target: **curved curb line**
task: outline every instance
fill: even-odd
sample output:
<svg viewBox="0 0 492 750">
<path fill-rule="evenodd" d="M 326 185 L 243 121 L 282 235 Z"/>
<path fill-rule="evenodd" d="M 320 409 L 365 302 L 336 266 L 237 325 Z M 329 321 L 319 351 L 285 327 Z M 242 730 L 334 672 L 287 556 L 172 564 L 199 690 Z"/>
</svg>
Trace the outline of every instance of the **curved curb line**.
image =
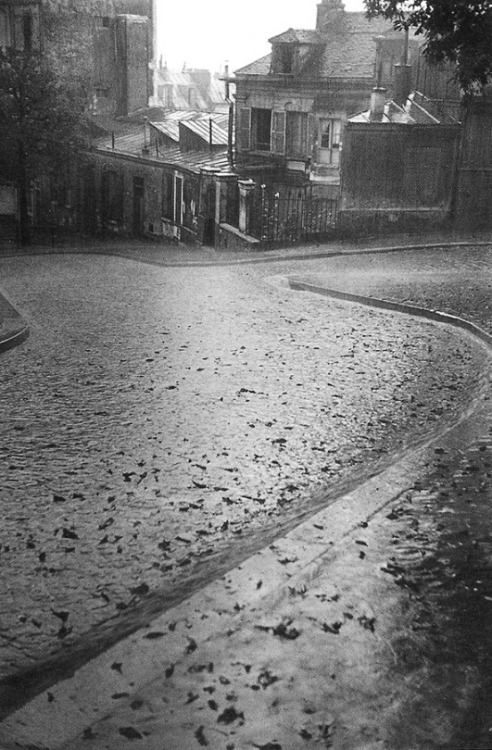
<svg viewBox="0 0 492 750">
<path fill-rule="evenodd" d="M 378 298 L 344 292 L 304 282 L 289 277 L 288 282 L 291 289 L 299 291 L 306 291 L 336 299 L 358 303 L 366 306 L 398 312 L 426 319 L 435 322 L 447 324 L 466 331 L 482 341 L 492 352 L 492 336 L 477 325 L 465 319 L 439 311 Z"/>
<path fill-rule="evenodd" d="M 450 435 L 468 419 L 473 418 L 473 414 L 465 413 L 455 421 L 410 450 L 383 470 L 359 482 L 352 490 L 345 493 L 268 546 L 260 550 L 219 578 L 215 579 L 185 600 L 153 619 L 151 628 L 167 630 L 170 622 L 187 633 L 191 621 L 200 617 L 203 600 L 207 601 L 208 610 L 220 610 L 223 629 L 210 631 L 204 626 L 203 634 L 194 634 L 199 646 L 219 638 L 228 625 L 238 630 L 239 617 L 245 628 L 265 601 L 265 607 L 275 608 L 282 597 L 288 597 L 290 588 L 316 577 L 319 569 L 329 563 L 347 536 L 360 526 L 361 520 L 369 520 L 413 486 L 417 475 L 421 477 L 423 460 L 436 441 Z M 92 712 L 106 710 L 111 714 L 114 704 L 112 696 L 119 683 L 111 664 L 116 661 L 128 664 L 127 679 L 135 681 L 135 691 L 145 692 L 145 685 L 162 676 L 162 657 L 160 641 L 144 640 L 150 624 L 136 631 L 57 682 L 51 690 L 56 693 L 56 701 L 47 701 L 45 692 L 40 693 L 4 720 L 5 730 L 11 729 L 13 739 L 39 740 L 41 726 L 53 737 L 54 725 L 58 726 L 59 742 L 69 742 L 86 727 Z M 492 337 L 477 326 L 454 316 L 409 305 L 350 294 L 289 279 L 291 289 L 315 292 L 336 298 L 423 317 L 438 322 L 451 324 L 475 335 L 492 351 Z M 243 613 L 236 614 L 232 607 L 228 613 L 226 589 L 250 593 Z M 277 563 L 280 557 L 290 555 L 294 550 L 296 555 L 287 571 Z M 272 572 L 260 590 L 253 585 L 266 570 Z M 179 640 L 175 657 L 176 662 L 182 658 L 182 641 Z M 79 706 L 69 697 L 75 692 L 82 696 Z"/>
<path fill-rule="evenodd" d="M 24 324 L 24 327 L 18 331 L 6 338 L 0 340 L 0 354 L 5 352 L 19 345 L 28 338 L 29 334 L 29 326 Z"/>
<path fill-rule="evenodd" d="M 272 252 L 272 257 L 263 255 L 259 257 L 252 254 L 252 257 L 222 260 L 193 260 L 186 262 L 175 260 L 165 261 L 134 257 L 131 251 L 112 250 L 103 246 L 95 247 L 85 250 L 81 248 L 48 248 L 38 252 L 34 250 L 21 253 L 23 257 L 28 257 L 42 255 L 65 255 L 70 254 L 91 255 L 103 255 L 109 257 L 117 257 L 162 267 L 223 267 L 239 265 L 252 265 L 266 263 L 323 259 L 336 257 L 381 254 L 386 254 L 408 250 L 415 250 L 474 247 L 492 247 L 492 242 L 480 240 L 481 241 L 445 242 L 388 246 L 360 249 L 353 248 L 348 250 L 336 249 L 303 254 L 281 255 L 274 255 L 275 251 L 262 251 L 263 253 Z M 0 254 L 0 259 L 19 258 L 18 254 Z"/>
<path fill-rule="evenodd" d="M 4 295 L 0 293 L 0 300 L 1 306 L 6 308 L 7 318 L 6 330 L 3 334 L 0 329 L 0 354 L 5 352 L 19 345 L 29 337 L 29 327 L 15 307 L 12 304 Z"/>
</svg>

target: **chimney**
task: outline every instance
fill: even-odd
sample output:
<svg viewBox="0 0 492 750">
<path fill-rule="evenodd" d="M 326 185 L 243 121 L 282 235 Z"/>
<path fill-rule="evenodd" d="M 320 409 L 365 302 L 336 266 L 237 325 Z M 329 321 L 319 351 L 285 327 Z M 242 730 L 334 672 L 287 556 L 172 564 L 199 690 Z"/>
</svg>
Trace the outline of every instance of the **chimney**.
<svg viewBox="0 0 492 750">
<path fill-rule="evenodd" d="M 372 91 L 370 103 L 370 122 L 381 122 L 384 114 L 384 107 L 387 100 L 387 92 L 386 88 L 376 87 Z"/>
<path fill-rule="evenodd" d="M 342 25 L 345 18 L 345 9 L 343 0 L 322 0 L 322 2 L 317 5 L 317 11 L 316 30 L 321 33 L 325 33 L 331 29 L 337 30 Z"/>
<path fill-rule="evenodd" d="M 395 64 L 394 69 L 394 100 L 398 105 L 403 106 L 411 92 L 411 77 L 412 65 L 402 64 Z"/>
</svg>

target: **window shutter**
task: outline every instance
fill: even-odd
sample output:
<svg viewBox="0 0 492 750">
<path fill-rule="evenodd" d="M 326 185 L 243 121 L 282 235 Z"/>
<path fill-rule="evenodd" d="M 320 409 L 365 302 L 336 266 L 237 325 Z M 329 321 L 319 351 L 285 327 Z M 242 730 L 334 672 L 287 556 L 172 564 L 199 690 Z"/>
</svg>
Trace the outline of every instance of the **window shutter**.
<svg viewBox="0 0 492 750">
<path fill-rule="evenodd" d="M 283 154 L 285 153 L 286 132 L 286 113 L 283 111 L 272 111 L 272 151 L 276 153 Z"/>
<path fill-rule="evenodd" d="M 241 108 L 239 115 L 239 139 L 240 150 L 251 150 L 251 108 Z"/>
<path fill-rule="evenodd" d="M 306 154 L 307 158 L 312 158 L 313 154 L 313 148 L 315 132 L 315 128 L 317 128 L 317 120 L 313 114 L 309 113 L 307 119 L 307 127 L 306 150 Z"/>
</svg>

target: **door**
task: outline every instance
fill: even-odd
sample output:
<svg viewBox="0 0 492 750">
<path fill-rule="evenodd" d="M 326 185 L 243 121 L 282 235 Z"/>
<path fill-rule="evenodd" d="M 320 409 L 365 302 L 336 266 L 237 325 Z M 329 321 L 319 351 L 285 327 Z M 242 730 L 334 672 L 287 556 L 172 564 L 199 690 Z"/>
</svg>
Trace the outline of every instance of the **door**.
<svg viewBox="0 0 492 750">
<path fill-rule="evenodd" d="M 138 237 L 143 235 L 144 231 L 144 179 L 140 177 L 133 177 L 133 236 Z"/>
<path fill-rule="evenodd" d="M 183 220 L 183 180 L 182 176 L 176 175 L 175 180 L 175 211 L 174 220 L 177 225 L 182 226 Z"/>
</svg>

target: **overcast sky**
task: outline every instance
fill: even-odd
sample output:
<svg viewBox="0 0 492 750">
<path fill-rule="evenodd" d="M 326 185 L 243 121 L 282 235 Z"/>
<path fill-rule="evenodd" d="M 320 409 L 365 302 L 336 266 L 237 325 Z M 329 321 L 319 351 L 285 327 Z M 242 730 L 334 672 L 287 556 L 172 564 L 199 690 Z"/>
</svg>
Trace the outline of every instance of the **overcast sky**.
<svg viewBox="0 0 492 750">
<path fill-rule="evenodd" d="M 269 53 L 270 47 L 267 40 L 291 27 L 311 29 L 315 28 L 317 0 L 170 0 L 157 0 L 157 44 L 158 52 L 172 69 L 182 69 L 184 62 L 189 67 L 207 68 L 222 72 L 224 64 L 228 60 L 231 72 Z M 345 0 L 345 8 L 350 11 L 363 11 L 363 0 Z"/>
</svg>

